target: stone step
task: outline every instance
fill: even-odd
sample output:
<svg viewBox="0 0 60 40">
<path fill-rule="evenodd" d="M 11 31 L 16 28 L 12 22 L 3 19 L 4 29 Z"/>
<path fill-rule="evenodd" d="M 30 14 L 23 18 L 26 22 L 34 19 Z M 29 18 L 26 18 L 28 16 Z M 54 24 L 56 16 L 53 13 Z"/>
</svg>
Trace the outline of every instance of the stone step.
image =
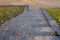
<svg viewBox="0 0 60 40">
<path fill-rule="evenodd" d="M 52 28 L 48 27 L 30 27 L 26 26 L 28 27 L 18 27 L 17 31 L 16 29 L 16 34 L 19 33 L 23 34 L 27 34 L 36 36 L 40 35 L 41 36 L 50 36 L 48 35 L 52 36 L 51 35 L 54 31 Z"/>
<path fill-rule="evenodd" d="M 48 26 L 48 23 L 44 15 L 43 14 L 41 10 L 26 10 L 26 12 L 24 11 L 24 13 L 22 15 L 20 15 L 15 18 L 14 18 L 9 21 L 6 22 L 0 27 L 0 30 L 2 30 L 3 32 L 0 32 L 0 38 L 1 40 L 45 40 L 46 39 L 46 40 L 55 40 L 56 39 L 56 40 L 58 39 L 59 40 L 59 38 L 58 37 L 54 37 L 52 35 L 53 32 L 55 32 L 55 30 L 53 29 L 53 27 L 50 27 Z M 56 31 L 59 32 L 59 31 Z M 56 30 L 58 30 L 56 29 Z M 51 37 L 50 36 L 51 36 Z M 51 38 L 51 39 L 50 39 Z"/>
<path fill-rule="evenodd" d="M 60 40 L 60 36 L 36 36 L 35 35 L 34 40 Z"/>
<path fill-rule="evenodd" d="M 36 37 L 30 36 L 11 36 L 9 40 L 60 40 L 60 37 L 56 36 L 34 36 Z"/>
</svg>

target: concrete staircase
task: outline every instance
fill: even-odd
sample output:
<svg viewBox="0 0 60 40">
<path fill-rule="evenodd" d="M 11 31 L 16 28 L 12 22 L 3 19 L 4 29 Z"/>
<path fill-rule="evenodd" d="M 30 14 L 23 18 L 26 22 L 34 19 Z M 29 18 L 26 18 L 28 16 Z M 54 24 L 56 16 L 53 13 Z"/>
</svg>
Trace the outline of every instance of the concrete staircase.
<svg viewBox="0 0 60 40">
<path fill-rule="evenodd" d="M 56 36 L 53 34 L 56 31 L 58 33 L 58 35 L 60 35 L 60 31 L 59 31 L 59 28 L 57 27 L 54 28 L 54 26 L 49 26 L 50 22 L 48 23 L 49 20 L 51 21 L 51 20 L 53 20 L 52 22 L 56 20 L 54 20 L 52 19 L 50 20 L 51 17 L 45 12 L 42 9 L 38 9 L 36 10 L 36 9 L 27 9 L 26 7 L 25 10 L 22 15 L 20 15 L 12 19 L 10 21 L 7 21 L 4 23 L 4 25 L 1 26 L 0 28 L 0 40 L 60 40 L 60 37 L 59 36 Z M 49 17 L 47 18 L 47 16 Z M 53 25 L 55 25 L 54 23 Z M 46 19 L 47 18 L 47 20 Z M 49 20 L 48 19 L 49 18 Z M 44 15 L 45 15 L 45 16 Z M 47 20 L 48 20 L 48 21 Z M 52 24 L 51 24 L 52 25 Z M 56 25 L 57 25 L 57 24 Z"/>
</svg>

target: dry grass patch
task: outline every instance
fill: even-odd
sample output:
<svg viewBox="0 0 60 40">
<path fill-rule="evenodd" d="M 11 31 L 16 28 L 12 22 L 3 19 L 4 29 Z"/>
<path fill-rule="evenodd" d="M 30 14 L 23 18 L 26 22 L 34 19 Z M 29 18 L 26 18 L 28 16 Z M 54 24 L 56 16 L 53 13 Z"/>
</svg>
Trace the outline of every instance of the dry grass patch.
<svg viewBox="0 0 60 40">
<path fill-rule="evenodd" d="M 24 7 L 19 7 L 15 6 L 17 7 L 13 6 L 0 6 L 0 25 L 1 25 L 6 21 L 13 18 L 14 17 L 20 14 L 22 14 L 23 10 L 24 12 Z"/>
</svg>

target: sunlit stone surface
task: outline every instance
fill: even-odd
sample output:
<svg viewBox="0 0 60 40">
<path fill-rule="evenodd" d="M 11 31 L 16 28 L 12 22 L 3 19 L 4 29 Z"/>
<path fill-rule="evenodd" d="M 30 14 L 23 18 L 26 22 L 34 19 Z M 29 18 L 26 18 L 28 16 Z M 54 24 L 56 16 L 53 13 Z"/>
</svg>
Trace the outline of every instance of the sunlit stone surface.
<svg viewBox="0 0 60 40">
<path fill-rule="evenodd" d="M 54 37 L 50 36 L 38 36 L 33 38 L 35 39 L 33 40 L 60 40 L 60 38 L 57 36 L 52 36 Z"/>
</svg>

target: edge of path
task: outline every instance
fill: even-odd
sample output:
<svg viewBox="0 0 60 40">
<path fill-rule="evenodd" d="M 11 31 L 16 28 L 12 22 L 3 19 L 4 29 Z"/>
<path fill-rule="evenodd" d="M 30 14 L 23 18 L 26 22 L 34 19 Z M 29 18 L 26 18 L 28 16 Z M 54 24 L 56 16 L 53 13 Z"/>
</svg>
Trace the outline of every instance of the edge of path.
<svg viewBox="0 0 60 40">
<path fill-rule="evenodd" d="M 52 27 L 53 31 L 54 29 L 56 33 L 57 32 L 60 36 L 60 28 L 59 28 L 57 23 L 46 11 L 42 8 L 41 10 L 43 14 L 44 14 L 47 19 L 50 26 L 51 27 Z"/>
</svg>

